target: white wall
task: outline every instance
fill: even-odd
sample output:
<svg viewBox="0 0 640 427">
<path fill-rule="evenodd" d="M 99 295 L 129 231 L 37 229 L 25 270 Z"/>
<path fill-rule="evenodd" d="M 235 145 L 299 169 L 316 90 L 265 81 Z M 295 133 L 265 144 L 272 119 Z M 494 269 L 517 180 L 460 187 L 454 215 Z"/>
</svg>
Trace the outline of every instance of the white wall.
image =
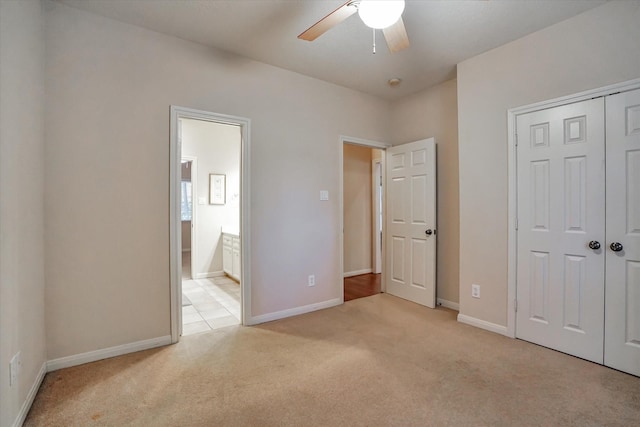
<svg viewBox="0 0 640 427">
<path fill-rule="evenodd" d="M 459 301 L 459 211 L 458 142 L 457 81 L 454 79 L 413 95 L 401 99 L 392 103 L 392 127 L 394 145 L 414 141 L 431 137 L 435 137 L 436 144 L 437 172 L 437 297 L 455 303 Z"/>
<path fill-rule="evenodd" d="M 370 96 L 203 46 L 87 13 L 52 2 L 46 15 L 46 130 L 47 134 L 46 205 L 47 345 L 50 359 L 170 334 L 169 301 L 169 111 L 170 104 L 251 118 L 251 226 L 252 316 L 338 299 L 342 291 L 339 257 L 338 144 L 340 134 L 381 141 L 389 140 L 387 103 Z M 330 201 L 319 201 L 319 190 L 329 190 Z M 316 275 L 316 287 L 307 287 L 307 275 Z"/>
<path fill-rule="evenodd" d="M 508 186 L 507 167 L 507 109 L 549 99 L 640 77 L 640 2 L 622 1 L 609 3 L 471 59 L 458 64 L 458 103 L 460 178 L 460 313 L 500 325 L 506 325 L 507 313 L 507 193 Z M 471 299 L 470 294 L 471 283 L 481 284 L 481 299 Z"/>
<path fill-rule="evenodd" d="M 0 426 L 11 426 L 26 414 L 28 398 L 32 387 L 38 384 L 39 374 L 46 359 L 44 309 L 43 175 L 44 163 L 44 44 L 43 31 L 44 19 L 40 1 L 11 1 L 1 0 L 0 5 L 0 192 L 0 311 Z M 9 386 L 9 361 L 19 350 L 22 356 L 22 368 L 16 385 Z"/>
<path fill-rule="evenodd" d="M 344 230 L 344 274 L 360 272 L 372 269 L 372 148 L 348 144 L 344 144 L 343 168 Z"/>
<path fill-rule="evenodd" d="M 241 127 L 196 120 L 183 119 L 182 124 L 182 156 L 197 157 L 197 177 L 192 177 L 192 182 L 196 182 L 196 191 L 193 208 L 196 212 L 195 233 L 195 268 L 191 275 L 200 276 L 223 272 L 221 230 L 232 230 L 239 231 L 240 205 L 240 169 Z M 226 175 L 226 203 L 222 205 L 209 205 L 209 177 L 212 173 Z M 200 198 L 205 198 L 205 204 L 198 203 Z"/>
</svg>

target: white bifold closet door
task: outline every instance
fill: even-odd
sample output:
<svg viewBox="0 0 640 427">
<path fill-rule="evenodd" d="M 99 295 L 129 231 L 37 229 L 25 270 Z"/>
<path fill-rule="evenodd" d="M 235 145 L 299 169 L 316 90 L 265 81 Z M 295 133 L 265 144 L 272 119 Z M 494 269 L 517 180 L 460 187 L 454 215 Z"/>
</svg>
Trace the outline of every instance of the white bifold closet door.
<svg viewBox="0 0 640 427">
<path fill-rule="evenodd" d="M 640 89 L 609 96 L 606 100 L 606 121 L 607 191 L 606 222 L 607 243 L 606 258 L 606 294 L 604 363 L 608 366 L 640 376 Z M 612 245 L 619 244 L 618 251 L 612 250 Z"/>
<path fill-rule="evenodd" d="M 516 332 L 519 338 L 549 347 L 599 363 L 603 363 L 604 303 L 604 262 L 605 214 L 604 99 L 600 98 L 522 115 L 517 117 L 518 195 L 518 243 Z M 594 250 L 589 247 L 590 241 L 599 242 L 601 247 Z"/>
<path fill-rule="evenodd" d="M 520 115 L 516 124 L 517 134 L 518 224 L 516 337 L 640 376 L 640 90 L 636 90 Z"/>
</svg>

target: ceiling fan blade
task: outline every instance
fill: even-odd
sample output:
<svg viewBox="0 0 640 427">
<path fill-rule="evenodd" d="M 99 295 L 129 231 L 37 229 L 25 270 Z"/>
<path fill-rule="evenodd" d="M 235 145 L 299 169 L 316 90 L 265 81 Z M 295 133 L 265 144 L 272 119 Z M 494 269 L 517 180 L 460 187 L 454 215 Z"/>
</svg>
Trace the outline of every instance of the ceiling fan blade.
<svg viewBox="0 0 640 427">
<path fill-rule="evenodd" d="M 391 53 L 394 53 L 409 47 L 409 41 L 403 21 L 401 16 L 396 23 L 382 30 L 389 49 Z"/>
<path fill-rule="evenodd" d="M 321 35 L 353 14 L 358 12 L 353 0 L 350 0 L 323 18 L 298 36 L 299 39 L 310 41 L 313 41 Z"/>
</svg>

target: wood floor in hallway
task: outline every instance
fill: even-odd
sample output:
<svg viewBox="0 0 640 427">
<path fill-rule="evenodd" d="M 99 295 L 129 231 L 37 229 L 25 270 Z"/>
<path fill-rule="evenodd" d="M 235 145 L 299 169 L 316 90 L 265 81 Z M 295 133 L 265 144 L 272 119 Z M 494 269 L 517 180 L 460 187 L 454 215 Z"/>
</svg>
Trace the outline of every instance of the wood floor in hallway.
<svg viewBox="0 0 640 427">
<path fill-rule="evenodd" d="M 381 293 L 381 274 L 364 274 L 361 275 L 344 278 L 344 301 L 348 301 Z"/>
</svg>

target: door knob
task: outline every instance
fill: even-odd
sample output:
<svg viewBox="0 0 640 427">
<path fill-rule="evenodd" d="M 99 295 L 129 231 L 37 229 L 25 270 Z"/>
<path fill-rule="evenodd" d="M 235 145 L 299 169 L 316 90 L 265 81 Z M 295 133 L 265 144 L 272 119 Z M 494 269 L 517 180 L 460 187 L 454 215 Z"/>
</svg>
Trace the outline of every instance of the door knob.
<svg viewBox="0 0 640 427">
<path fill-rule="evenodd" d="M 600 249 L 601 245 L 599 242 L 594 240 L 595 241 L 590 241 L 588 245 L 590 249 L 591 249 L 595 250 Z"/>
<path fill-rule="evenodd" d="M 427 229 L 425 232 L 425 234 L 430 236 L 431 235 L 435 232 L 434 231 L 430 229 Z"/>
<path fill-rule="evenodd" d="M 617 242 L 613 242 L 610 246 L 610 249 L 615 252 L 618 252 L 623 250 L 623 246 L 621 243 Z"/>
</svg>

